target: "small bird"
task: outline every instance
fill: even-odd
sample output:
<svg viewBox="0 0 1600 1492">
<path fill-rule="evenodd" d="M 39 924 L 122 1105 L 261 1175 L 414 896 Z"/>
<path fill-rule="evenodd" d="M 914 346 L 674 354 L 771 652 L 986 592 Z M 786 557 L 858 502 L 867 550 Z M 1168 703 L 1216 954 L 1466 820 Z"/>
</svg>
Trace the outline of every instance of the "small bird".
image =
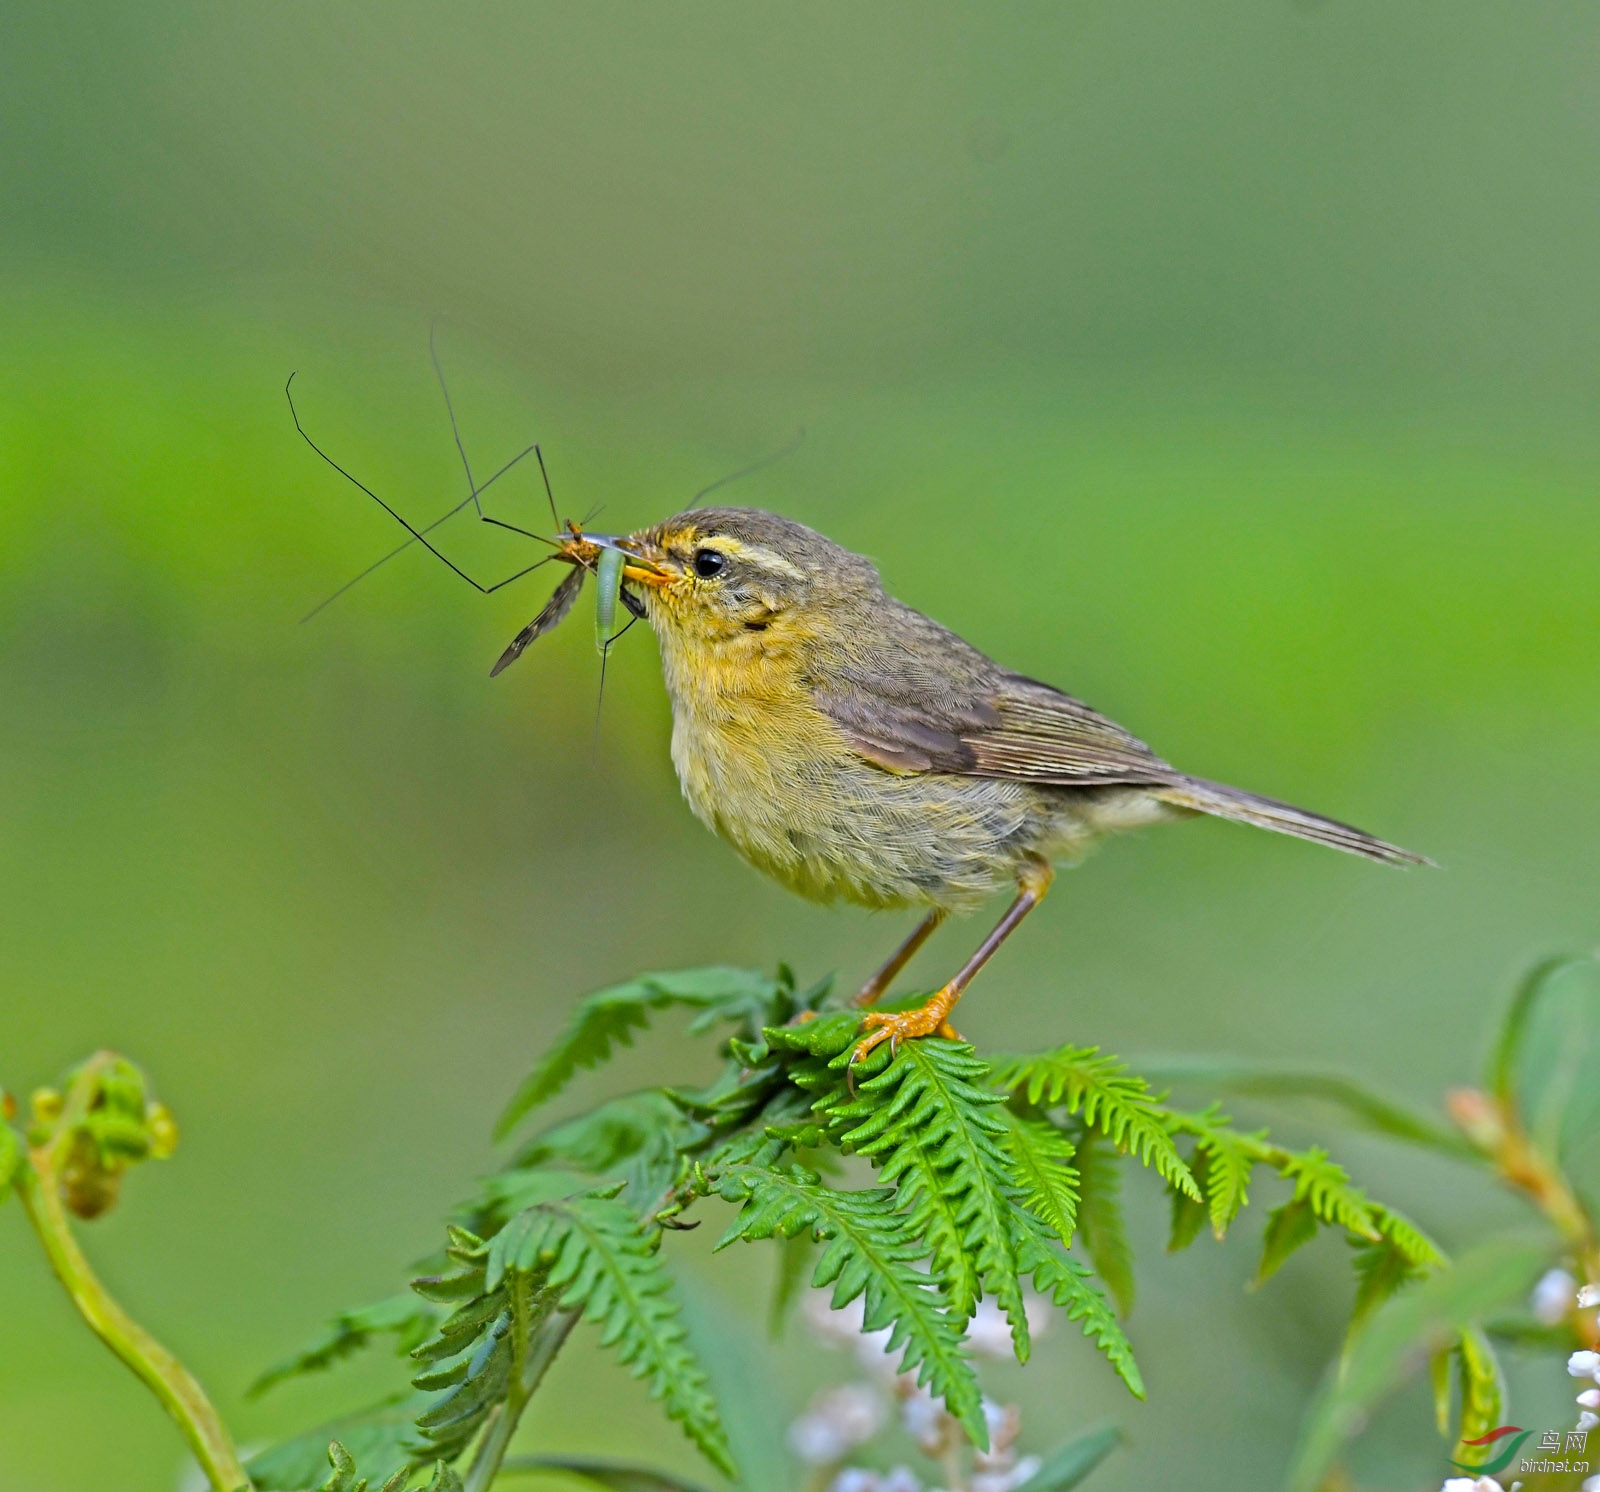
<svg viewBox="0 0 1600 1492">
<path fill-rule="evenodd" d="M 688 805 L 749 862 L 808 899 L 876 908 L 926 907 L 923 920 L 854 998 L 871 1007 L 947 914 L 970 909 L 997 888 L 1015 886 L 1015 901 L 969 959 L 923 1006 L 907 1012 L 867 1011 L 855 1060 L 883 1042 L 953 1034 L 949 1015 L 972 979 L 1050 887 L 1056 863 L 1073 863 L 1109 834 L 1204 813 L 1282 832 L 1387 863 L 1426 864 L 1426 859 L 1320 814 L 1184 774 L 1124 729 L 1068 694 L 1000 666 L 947 628 L 886 593 L 874 564 L 806 526 L 758 509 L 704 506 L 623 538 L 572 537 L 558 557 L 592 568 L 598 545 L 624 551 L 623 597 L 656 631 L 673 713 L 672 756 Z M 565 587 L 508 652 L 501 667 L 569 607 L 577 586 Z"/>
</svg>

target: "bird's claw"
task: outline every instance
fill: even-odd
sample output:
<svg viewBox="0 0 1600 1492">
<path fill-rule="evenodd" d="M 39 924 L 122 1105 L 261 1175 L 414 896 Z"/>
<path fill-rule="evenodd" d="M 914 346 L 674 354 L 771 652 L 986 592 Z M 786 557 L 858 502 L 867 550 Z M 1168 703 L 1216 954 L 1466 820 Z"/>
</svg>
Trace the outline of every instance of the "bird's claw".
<svg viewBox="0 0 1600 1492">
<path fill-rule="evenodd" d="M 950 1005 L 941 992 L 923 1006 L 911 1011 L 899 1012 L 869 1011 L 863 1017 L 863 1026 L 869 1029 L 853 1050 L 849 1063 L 852 1067 L 885 1041 L 890 1043 L 891 1057 L 896 1053 L 900 1041 L 935 1035 L 954 1040 L 961 1039 L 948 1019 Z"/>
</svg>

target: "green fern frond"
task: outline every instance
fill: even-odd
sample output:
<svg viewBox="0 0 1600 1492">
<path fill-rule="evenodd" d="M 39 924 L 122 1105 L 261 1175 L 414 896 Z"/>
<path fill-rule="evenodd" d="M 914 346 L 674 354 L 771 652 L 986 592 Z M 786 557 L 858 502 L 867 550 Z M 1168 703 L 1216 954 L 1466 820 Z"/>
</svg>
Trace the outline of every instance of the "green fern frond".
<svg viewBox="0 0 1600 1492">
<path fill-rule="evenodd" d="M 1095 1288 L 1086 1268 L 1058 1249 L 1037 1221 L 1019 1210 L 1013 1210 L 1013 1243 L 1022 1273 L 1032 1279 L 1035 1288 L 1065 1312 L 1069 1320 L 1078 1321 L 1085 1336 L 1099 1348 L 1130 1391 L 1142 1401 L 1146 1391 L 1130 1345 L 1104 1296 Z"/>
<path fill-rule="evenodd" d="M 1053 1229 L 1064 1246 L 1070 1247 L 1076 1224 L 1078 1185 L 1074 1145 L 1059 1129 L 1043 1120 L 1023 1116 L 1006 1107 L 999 1110 L 1008 1127 L 1006 1142 L 1013 1164 L 1013 1178 L 1029 1210 Z"/>
<path fill-rule="evenodd" d="M 1424 1273 L 1447 1264 L 1448 1259 L 1441 1249 L 1419 1228 L 1400 1213 L 1382 1204 L 1368 1202 L 1369 1212 L 1379 1232 L 1407 1261 Z"/>
<path fill-rule="evenodd" d="M 891 1330 L 886 1353 L 901 1352 L 900 1372 L 914 1372 L 982 1449 L 989 1445 L 978 1382 L 962 1345 L 960 1328 L 925 1275 L 911 1266 L 929 1252 L 909 1229 L 891 1188 L 844 1191 L 826 1187 L 816 1174 L 799 1167 L 777 1168 L 740 1165 L 727 1168 L 717 1186 L 723 1199 L 740 1205 L 740 1212 L 716 1247 L 724 1248 L 734 1241 L 809 1235 L 825 1245 L 811 1280 L 816 1288 L 832 1284 L 835 1309 L 864 1296 L 863 1331 Z"/>
<path fill-rule="evenodd" d="M 590 994 L 578 1003 L 560 1039 L 544 1053 L 520 1086 L 497 1124 L 496 1137 L 503 1138 L 528 1112 L 558 1094 L 579 1069 L 595 1067 L 609 1059 L 616 1045 L 630 1045 L 635 1031 L 649 1025 L 649 1012 L 673 1006 L 697 1010 L 696 1030 L 720 1020 L 742 1022 L 751 1035 L 762 1026 L 786 1020 L 792 1008 L 792 987 L 786 979 L 720 966 L 648 975 Z"/>
<path fill-rule="evenodd" d="M 954 1313 L 966 1317 L 976 1308 L 977 1292 L 971 1289 L 972 1273 L 993 1295 L 1010 1323 L 1017 1359 L 1026 1362 L 1030 1345 L 1022 1290 L 1007 1222 L 1012 1208 L 1012 1164 L 1001 1099 L 987 1084 L 988 1068 L 965 1043 L 931 1037 L 905 1043 L 881 1071 L 859 1082 L 856 1098 L 836 1098 L 827 1105 L 830 1118 L 855 1121 L 839 1138 L 840 1149 L 866 1157 L 878 1167 L 882 1182 L 894 1186 L 914 1232 L 935 1244 L 933 1268 Z M 952 1244 L 961 1257 L 960 1267 L 949 1269 L 944 1244 Z"/>
<path fill-rule="evenodd" d="M 1303 1152 L 1291 1152 L 1272 1147 L 1272 1162 L 1281 1175 L 1293 1183 L 1295 1200 L 1307 1202 L 1318 1220 L 1344 1227 L 1353 1234 L 1375 1242 L 1381 1237 L 1370 1205 L 1363 1191 L 1351 1184 L 1348 1173 L 1317 1146 Z"/>
<path fill-rule="evenodd" d="M 397 1353 L 404 1356 L 430 1336 L 437 1327 L 440 1312 L 408 1291 L 355 1310 L 339 1313 L 321 1335 L 288 1358 L 264 1371 L 247 1390 L 247 1397 L 253 1398 L 291 1378 L 328 1369 L 368 1348 L 379 1336 L 393 1336 Z"/>
<path fill-rule="evenodd" d="M 492 1292 L 510 1276 L 528 1276 L 553 1297 L 560 1310 L 576 1311 L 601 1329 L 601 1344 L 615 1350 L 621 1362 L 649 1384 L 650 1392 L 712 1462 L 732 1477 L 737 1475 L 705 1371 L 691 1349 L 667 1273 L 659 1258 L 660 1229 L 646 1227 L 632 1210 L 612 1195 L 593 1192 L 532 1207 L 512 1220 L 487 1246 L 485 1288 Z"/>
<path fill-rule="evenodd" d="M 414 1465 L 428 1458 L 454 1462 L 466 1449 L 507 1394 L 515 1365 L 530 1334 L 529 1308 L 531 1293 L 523 1280 L 515 1294 L 504 1280 L 491 1289 L 486 1281 L 486 1249 L 482 1240 L 462 1229 L 451 1228 L 444 1272 L 413 1282 L 413 1289 L 430 1301 L 456 1303 L 431 1338 L 413 1350 L 412 1358 L 425 1366 L 412 1385 L 437 1396 L 415 1420 L 415 1440 L 409 1447 Z"/>
<path fill-rule="evenodd" d="M 1191 1135 L 1195 1140 L 1195 1174 L 1206 1203 L 1207 1212 L 1215 1238 L 1222 1240 L 1233 1220 L 1248 1203 L 1250 1181 L 1255 1165 L 1267 1159 L 1272 1152 L 1266 1142 L 1265 1133 L 1245 1134 L 1230 1128 L 1228 1119 L 1214 1107 L 1198 1115 L 1167 1110 L 1166 1123 L 1174 1134 Z"/>
<path fill-rule="evenodd" d="M 1126 1233 L 1121 1206 L 1121 1157 L 1106 1135 L 1093 1129 L 1083 1131 L 1075 1158 L 1079 1176 L 1078 1231 L 1098 1275 L 1106 1286 L 1121 1315 L 1127 1317 L 1133 1310 L 1136 1292 L 1133 1255 Z"/>
<path fill-rule="evenodd" d="M 663 1135 L 683 1146 L 694 1142 L 704 1130 L 695 1131 L 688 1125 L 681 1106 L 659 1087 L 623 1095 L 543 1131 L 522 1146 L 511 1162 L 509 1169 L 527 1169 L 553 1165 L 599 1176 L 618 1168 L 641 1151 L 653 1147 Z"/>
<path fill-rule="evenodd" d="M 1157 1096 L 1117 1058 L 1099 1053 L 1099 1048 L 1066 1046 L 1035 1056 L 998 1058 L 992 1065 L 995 1085 L 1035 1108 L 1064 1105 L 1070 1114 L 1081 1115 L 1084 1124 L 1105 1134 L 1120 1149 L 1133 1153 L 1144 1165 L 1154 1167 L 1164 1180 L 1198 1201 L 1200 1192 L 1172 1141 Z"/>
<path fill-rule="evenodd" d="M 1444 1255 L 1428 1237 L 1401 1215 L 1379 1204 L 1368 1205 L 1382 1238 L 1376 1242 L 1352 1237 L 1357 1292 L 1347 1330 L 1347 1344 L 1376 1310 L 1399 1289 L 1447 1263 Z"/>
</svg>

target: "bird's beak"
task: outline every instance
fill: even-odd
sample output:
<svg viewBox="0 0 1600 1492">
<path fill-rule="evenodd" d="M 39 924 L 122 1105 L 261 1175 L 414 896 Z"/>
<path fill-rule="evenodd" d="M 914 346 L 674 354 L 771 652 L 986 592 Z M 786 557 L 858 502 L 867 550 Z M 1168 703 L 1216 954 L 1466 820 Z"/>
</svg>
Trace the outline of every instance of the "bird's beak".
<svg viewBox="0 0 1600 1492">
<path fill-rule="evenodd" d="M 675 577 L 663 564 L 664 553 L 637 536 L 619 536 L 603 539 L 586 536 L 597 542 L 617 549 L 627 557 L 623 573 L 624 579 L 642 585 L 659 588 L 670 584 Z"/>
</svg>

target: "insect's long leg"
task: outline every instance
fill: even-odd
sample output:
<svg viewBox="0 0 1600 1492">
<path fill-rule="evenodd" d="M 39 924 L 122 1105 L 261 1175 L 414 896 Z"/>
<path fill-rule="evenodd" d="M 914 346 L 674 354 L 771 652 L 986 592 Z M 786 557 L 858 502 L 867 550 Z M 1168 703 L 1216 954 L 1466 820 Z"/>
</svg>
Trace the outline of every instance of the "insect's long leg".
<svg viewBox="0 0 1600 1492">
<path fill-rule="evenodd" d="M 540 470 L 549 505 L 554 526 L 558 532 L 562 527 L 550 482 L 541 451 L 536 444 L 534 449 Z"/>
<path fill-rule="evenodd" d="M 319 447 L 302 426 L 292 396 L 292 382 L 294 376 L 292 372 L 285 386 L 286 397 L 297 433 L 321 459 L 376 502 L 408 533 L 411 541 L 418 542 L 452 571 L 482 594 L 491 594 L 543 565 L 557 556 L 552 554 L 500 581 L 486 585 L 467 573 L 426 538 L 424 532 L 416 529 L 385 501 Z"/>
<path fill-rule="evenodd" d="M 601 652 L 602 661 L 594 727 L 594 744 L 598 746 L 600 723 L 605 690 L 606 672 L 610 647 L 617 643 L 644 615 L 643 610 L 633 610 L 636 603 L 631 600 L 625 591 L 618 594 L 624 597 L 630 613 L 630 620 L 617 632 L 607 640 Z"/>
<path fill-rule="evenodd" d="M 436 322 L 430 327 L 429 344 L 430 358 L 443 396 L 454 440 L 461 459 L 469 490 L 469 498 L 454 511 L 470 502 L 475 508 L 478 518 L 482 521 L 543 542 L 555 542 L 545 537 L 485 514 L 478 498 L 489 484 L 479 488 L 475 483 L 443 369 L 436 347 Z M 561 524 L 540 448 L 536 442 L 530 449 L 536 454 L 555 527 L 559 532 Z"/>
<path fill-rule="evenodd" d="M 791 441 L 782 448 L 712 483 L 695 494 L 690 503 L 695 504 L 714 491 L 743 479 L 788 456 L 802 444 L 805 438 L 805 428 L 801 427 Z"/>
<path fill-rule="evenodd" d="M 409 537 L 389 552 L 371 564 L 324 599 L 301 618 L 302 623 L 309 621 L 361 580 L 410 547 L 416 540 Z M 472 494 L 419 531 L 426 535 L 474 502 L 476 496 L 485 491 L 529 454 L 537 450 L 536 445 L 530 445 L 506 463 Z M 550 544 L 556 542 L 543 535 L 530 533 L 507 524 L 500 524 L 539 541 Z M 498 524 L 499 520 L 485 517 L 484 521 Z"/>
<path fill-rule="evenodd" d="M 454 440 L 463 465 L 469 491 L 469 501 L 473 504 L 481 520 L 484 516 L 478 497 L 479 490 L 476 486 L 459 428 L 448 387 L 436 347 L 436 322 L 430 325 L 429 336 L 429 349 L 430 357 L 444 400 Z"/>
</svg>

